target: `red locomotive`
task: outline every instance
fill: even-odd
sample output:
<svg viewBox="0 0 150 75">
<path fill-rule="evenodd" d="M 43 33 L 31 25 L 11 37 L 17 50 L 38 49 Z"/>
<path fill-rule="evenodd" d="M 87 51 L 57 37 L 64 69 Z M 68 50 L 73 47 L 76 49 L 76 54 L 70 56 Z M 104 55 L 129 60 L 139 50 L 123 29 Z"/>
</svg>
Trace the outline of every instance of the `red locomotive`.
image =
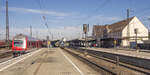
<svg viewBox="0 0 150 75">
<path fill-rule="evenodd" d="M 41 41 L 31 37 L 25 36 L 27 35 L 20 34 L 18 35 L 17 35 L 13 38 L 12 43 L 12 47 L 13 55 L 16 56 L 26 53 L 28 50 L 28 49 L 35 48 L 40 48 L 42 43 Z"/>
</svg>

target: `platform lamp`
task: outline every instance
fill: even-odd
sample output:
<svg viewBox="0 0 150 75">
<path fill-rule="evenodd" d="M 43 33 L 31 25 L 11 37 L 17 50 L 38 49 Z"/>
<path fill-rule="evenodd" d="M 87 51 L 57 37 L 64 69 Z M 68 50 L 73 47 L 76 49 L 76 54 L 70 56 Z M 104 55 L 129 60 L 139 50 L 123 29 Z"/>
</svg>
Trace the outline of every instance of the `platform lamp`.
<svg viewBox="0 0 150 75">
<path fill-rule="evenodd" d="M 87 40 L 87 36 L 89 29 L 89 24 L 83 24 L 83 31 L 85 35 L 85 49 L 84 53 L 85 57 L 87 54 L 87 50 L 86 49 L 88 46 Z"/>
<path fill-rule="evenodd" d="M 137 43 L 137 39 L 138 29 L 136 28 L 135 27 L 134 32 L 136 35 L 136 40 L 135 38 L 136 46 L 136 51 L 139 52 Z"/>
<path fill-rule="evenodd" d="M 148 39 L 150 39 L 150 29 L 149 28 L 150 26 L 148 24 Z M 150 18 L 146 19 L 149 20 L 150 20 Z"/>
<path fill-rule="evenodd" d="M 89 46 L 87 44 L 87 36 L 89 29 L 89 24 L 83 24 L 83 31 L 85 35 L 85 47 Z"/>
</svg>

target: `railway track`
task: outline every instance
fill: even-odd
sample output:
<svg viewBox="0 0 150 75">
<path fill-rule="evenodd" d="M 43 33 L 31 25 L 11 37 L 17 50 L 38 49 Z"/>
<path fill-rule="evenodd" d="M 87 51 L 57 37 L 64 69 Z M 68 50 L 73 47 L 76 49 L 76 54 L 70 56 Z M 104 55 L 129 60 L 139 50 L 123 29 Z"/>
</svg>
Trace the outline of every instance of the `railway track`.
<svg viewBox="0 0 150 75">
<path fill-rule="evenodd" d="M 87 64 L 93 68 L 97 71 L 104 75 L 118 75 L 114 72 L 110 71 L 110 70 L 105 68 L 105 67 L 99 65 L 91 61 L 79 54 L 70 50 L 66 49 L 64 49 L 65 51 L 72 55 L 76 57 L 85 63 L 86 61 L 86 65 Z"/>
<path fill-rule="evenodd" d="M 2 51 L 1 49 L 0 54 L 0 63 L 1 63 L 8 60 L 13 59 L 13 52 L 10 50 L 4 50 Z M 37 50 L 36 47 L 35 49 L 31 49 L 26 52 L 29 53 L 35 50 Z"/>
<path fill-rule="evenodd" d="M 146 69 L 134 66 L 134 65 L 127 64 L 125 63 L 119 62 L 119 59 L 116 59 L 119 57 L 115 57 L 117 58 L 114 60 L 110 59 L 100 56 L 95 53 L 88 51 L 87 50 L 85 54 L 85 50 L 81 49 L 83 50 L 75 49 L 74 50 L 70 48 L 69 47 L 69 51 L 68 48 L 66 49 L 65 50 L 75 56 L 81 58 L 79 59 L 84 59 L 84 61 L 88 62 L 93 65 L 97 67 L 98 68 L 99 68 L 105 72 L 103 72 L 104 74 L 108 73 L 110 75 L 135 75 L 137 73 L 141 75 L 149 75 L 150 73 L 150 71 Z M 107 62 L 107 65 L 102 65 L 105 63 L 106 64 L 105 62 Z M 103 64 L 100 64 L 100 62 L 103 63 Z M 115 65 L 113 66 L 112 67 L 111 65 Z M 84 55 L 87 54 L 87 56 Z M 108 64 L 110 65 L 110 66 L 109 67 Z M 103 60 L 104 62 L 102 62 Z"/>
<path fill-rule="evenodd" d="M 136 49 L 126 48 L 97 48 L 95 49 L 99 49 L 112 50 L 124 51 L 128 51 L 135 52 L 138 51 Z M 140 49 L 138 49 L 139 52 L 143 52 L 150 53 L 150 50 Z M 82 49 L 84 49 L 84 47 L 79 47 Z"/>
<path fill-rule="evenodd" d="M 41 51 L 43 51 L 41 49 L 37 50 L 35 48 L 35 50 L 23 55 L 13 58 L 13 57 L 10 59 L 0 63 L 0 72 L 6 70 L 4 69 L 9 69 L 7 68 L 11 67 L 16 64 L 19 63 L 19 62 L 24 60 L 28 58 Z M 24 67 L 27 66 L 29 65 L 24 65 Z M 20 75 L 20 74 L 19 73 L 19 75 Z"/>
<path fill-rule="evenodd" d="M 9 60 L 13 58 L 12 51 L 7 51 L 3 52 L 0 52 L 0 63 L 4 62 L 5 61 Z"/>
<path fill-rule="evenodd" d="M 4 51 L 6 52 L 1 52 L 0 55 L 0 59 L 7 57 L 12 56 L 12 51 Z"/>
</svg>

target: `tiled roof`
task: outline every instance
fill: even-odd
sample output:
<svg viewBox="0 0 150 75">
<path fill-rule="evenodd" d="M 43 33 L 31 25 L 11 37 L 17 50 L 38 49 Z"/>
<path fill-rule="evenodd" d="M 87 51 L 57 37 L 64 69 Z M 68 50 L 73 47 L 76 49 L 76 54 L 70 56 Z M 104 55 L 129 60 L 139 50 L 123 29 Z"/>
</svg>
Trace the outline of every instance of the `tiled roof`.
<svg viewBox="0 0 150 75">
<path fill-rule="evenodd" d="M 120 32 L 124 29 L 123 28 L 127 26 L 128 24 L 134 17 L 133 17 L 126 19 L 112 24 L 107 27 L 110 29 L 110 33 L 113 32 Z"/>
<path fill-rule="evenodd" d="M 97 35 L 103 35 L 103 30 L 104 32 L 105 26 L 103 25 L 94 25 L 93 28 L 93 35 L 99 36 Z"/>
<path fill-rule="evenodd" d="M 130 17 L 132 18 L 128 18 L 128 19 L 127 21 L 127 19 L 114 23 L 110 25 L 107 25 L 110 33 L 117 32 L 121 32 L 125 26 L 126 27 L 128 24 L 128 20 L 130 23 L 130 21 L 135 17 Z M 93 35 L 98 36 L 104 35 L 103 34 L 106 27 L 106 25 L 93 25 Z"/>
</svg>

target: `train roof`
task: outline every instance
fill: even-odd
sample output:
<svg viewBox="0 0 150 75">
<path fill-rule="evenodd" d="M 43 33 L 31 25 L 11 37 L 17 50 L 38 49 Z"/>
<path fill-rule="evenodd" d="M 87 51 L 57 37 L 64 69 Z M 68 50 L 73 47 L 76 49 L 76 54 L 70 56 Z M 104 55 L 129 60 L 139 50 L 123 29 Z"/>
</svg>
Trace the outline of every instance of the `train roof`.
<svg viewBox="0 0 150 75">
<path fill-rule="evenodd" d="M 21 39 L 26 38 L 31 41 L 38 41 L 38 39 L 31 37 L 23 34 L 19 34 L 15 36 L 14 39 Z"/>
</svg>

